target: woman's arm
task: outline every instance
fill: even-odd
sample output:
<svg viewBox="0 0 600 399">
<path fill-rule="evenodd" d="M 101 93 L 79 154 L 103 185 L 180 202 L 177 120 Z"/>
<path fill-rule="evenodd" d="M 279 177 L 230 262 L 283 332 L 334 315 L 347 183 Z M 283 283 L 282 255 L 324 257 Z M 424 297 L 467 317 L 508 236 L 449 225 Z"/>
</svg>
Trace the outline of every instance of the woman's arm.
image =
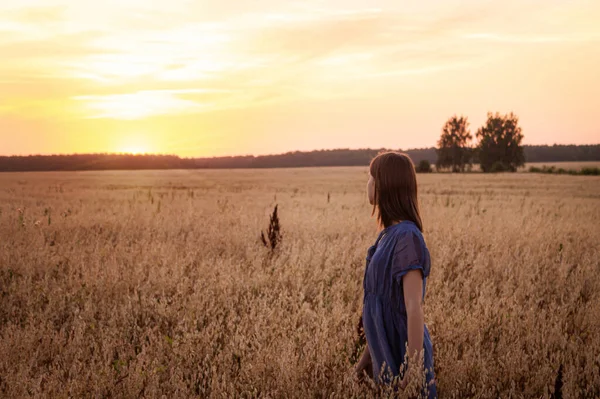
<svg viewBox="0 0 600 399">
<path fill-rule="evenodd" d="M 423 286 L 423 279 L 421 270 L 411 270 L 402 277 L 405 305 L 407 313 L 408 347 L 409 365 L 419 360 L 420 355 L 423 349 L 424 329 L 424 317 L 422 304 Z"/>
</svg>

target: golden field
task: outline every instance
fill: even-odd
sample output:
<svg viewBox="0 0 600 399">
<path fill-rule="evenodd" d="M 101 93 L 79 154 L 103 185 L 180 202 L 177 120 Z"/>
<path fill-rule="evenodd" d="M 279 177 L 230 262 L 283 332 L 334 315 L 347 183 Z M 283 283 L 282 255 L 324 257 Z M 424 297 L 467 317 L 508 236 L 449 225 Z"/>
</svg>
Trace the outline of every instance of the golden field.
<svg viewBox="0 0 600 399">
<path fill-rule="evenodd" d="M 356 324 L 361 311 L 364 258 L 378 231 L 365 195 L 367 168 L 317 168 L 313 169 L 38 173 L 0 173 L 0 397 L 340 397 L 366 397 L 372 393 L 354 380 L 351 367 L 357 340 Z M 486 175 L 473 173 L 419 175 L 419 195 L 432 263 L 425 304 L 425 319 L 432 335 L 439 396 L 445 398 L 485 397 L 551 397 L 559 368 L 563 364 L 563 397 L 600 397 L 600 177 L 511 174 Z M 274 205 L 278 203 L 284 241 L 272 256 L 259 240 Z"/>
</svg>

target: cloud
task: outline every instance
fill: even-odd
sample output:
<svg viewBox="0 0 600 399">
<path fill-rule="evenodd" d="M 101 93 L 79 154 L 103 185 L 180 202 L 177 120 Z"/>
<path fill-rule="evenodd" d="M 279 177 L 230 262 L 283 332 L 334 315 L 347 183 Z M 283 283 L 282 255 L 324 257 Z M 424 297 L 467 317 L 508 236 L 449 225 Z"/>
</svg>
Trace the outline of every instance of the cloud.
<svg viewBox="0 0 600 399">
<path fill-rule="evenodd" d="M 93 112 L 87 117 L 94 118 L 125 119 L 140 119 L 154 115 L 177 114 L 205 111 L 213 106 L 211 102 L 204 102 L 183 98 L 183 95 L 201 95 L 204 99 L 208 95 L 225 93 L 226 91 L 191 88 L 187 89 L 144 90 L 132 93 L 125 93 L 105 95 L 90 95 L 76 96 L 72 99 L 84 102 L 87 108 Z"/>
<path fill-rule="evenodd" d="M 463 36 L 466 39 L 472 40 L 494 42 L 512 44 L 534 44 L 580 42 L 591 42 L 600 41 L 600 33 L 574 33 L 566 34 L 544 35 L 535 34 L 527 35 L 514 35 L 498 33 L 470 33 Z"/>
<path fill-rule="evenodd" d="M 360 78 L 400 81 L 406 77 L 479 67 L 498 55 L 498 48 L 506 53 L 512 49 L 504 44 L 555 44 L 598 39 L 597 30 L 571 34 L 547 28 L 545 32 L 526 31 L 523 24 L 505 24 L 509 18 L 520 21 L 528 19 L 537 27 L 544 19 L 523 12 L 535 7 L 514 2 L 502 7 L 477 3 L 459 8 L 414 4 L 414 12 L 404 11 L 404 6 L 364 8 L 345 8 L 341 2 L 332 8 L 317 8 L 306 2 L 285 6 L 275 1 L 261 11 L 251 4 L 240 5 L 239 14 L 228 11 L 224 5 L 210 7 L 180 0 L 152 3 L 135 0 L 110 1 L 103 6 L 90 2 L 69 3 L 61 0 L 51 7 L 27 8 L 10 11 L 6 20 L 0 22 L 0 51 L 6 60 L 0 67 L 0 92 L 13 96 L 19 96 L 19 85 L 37 96 L 52 95 L 84 104 L 89 114 L 97 118 L 142 118 L 152 114 L 200 112 L 227 108 L 252 106 L 296 99 L 332 98 L 369 91 L 369 82 L 362 82 Z M 196 86 L 213 92 L 192 92 Z M 545 8 L 538 13 L 545 16 Z"/>
<path fill-rule="evenodd" d="M 0 50 L 11 55 L 12 72 L 21 68 L 18 79 L 24 83 L 28 75 L 42 90 L 59 82 L 64 88 L 58 91 L 68 99 L 74 99 L 85 106 L 87 118 L 139 119 L 152 115 L 176 114 L 263 105 L 277 101 L 332 98 L 346 95 L 355 88 L 339 88 L 345 83 L 359 77 L 388 77 L 436 72 L 449 67 L 441 64 L 440 37 L 451 31 L 462 20 L 411 17 L 378 9 L 331 10 L 309 9 L 302 12 L 274 12 L 233 16 L 218 22 L 184 23 L 166 25 L 158 22 L 156 10 L 144 9 L 130 15 L 136 29 L 125 29 L 120 22 L 115 30 L 92 21 L 88 31 L 74 33 L 65 28 L 54 30 L 43 39 L 24 39 L 3 44 Z M 62 21 L 69 16 L 63 9 L 29 11 L 19 16 L 18 21 Z M 184 90 L 197 86 L 220 89 L 209 94 Z M 461 66 L 461 54 L 454 51 L 451 68 Z M 37 63 L 33 70 L 27 68 L 33 59 Z"/>
<path fill-rule="evenodd" d="M 130 119 L 141 119 L 149 116 L 156 115 L 173 113 L 192 112 L 201 109 L 203 105 L 191 101 L 183 100 L 169 93 L 145 92 L 138 92 L 138 93 L 101 96 L 78 96 L 73 99 L 84 101 L 89 109 L 94 112 L 89 118 Z"/>
<path fill-rule="evenodd" d="M 46 61 L 72 59 L 89 55 L 101 51 L 94 46 L 94 41 L 102 35 L 97 32 L 84 32 L 86 33 L 68 34 L 58 34 L 45 39 L 21 40 L 14 40 L 4 43 L 0 42 L 0 54 L 8 55 L 10 58 L 9 62 L 24 61 L 29 61 L 33 59 L 42 59 Z"/>
<path fill-rule="evenodd" d="M 39 25 L 50 24 L 55 24 L 64 20 L 64 14 L 66 7 L 59 5 L 55 5 L 53 6 L 36 6 L 19 8 L 8 11 L 4 11 L 5 18 L 15 21 L 26 23 Z"/>
<path fill-rule="evenodd" d="M 75 96 L 71 98 L 84 106 L 84 114 L 86 118 L 97 119 L 108 119 L 134 120 L 159 115 L 180 115 L 184 114 L 226 110 L 227 109 L 255 107 L 273 101 L 279 97 L 278 93 L 265 90 L 258 91 L 194 88 L 172 89 L 144 90 L 135 92 L 107 94 L 103 95 L 87 95 Z"/>
</svg>

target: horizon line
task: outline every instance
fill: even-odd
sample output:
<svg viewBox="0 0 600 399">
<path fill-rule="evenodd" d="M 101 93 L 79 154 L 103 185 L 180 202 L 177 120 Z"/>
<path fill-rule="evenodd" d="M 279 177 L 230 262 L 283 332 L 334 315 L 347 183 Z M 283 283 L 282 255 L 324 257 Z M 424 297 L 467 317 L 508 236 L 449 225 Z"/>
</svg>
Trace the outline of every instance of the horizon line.
<svg viewBox="0 0 600 399">
<path fill-rule="evenodd" d="M 40 157 L 63 156 L 92 155 L 117 155 L 140 156 L 170 156 L 182 159 L 216 159 L 221 158 L 252 157 L 256 158 L 263 157 L 285 155 L 295 153 L 328 152 L 326 151 L 340 151 L 344 150 L 349 151 L 387 151 L 398 151 L 403 152 L 434 149 L 438 147 L 432 146 L 427 147 L 423 147 L 403 149 L 397 149 L 381 147 L 377 148 L 350 148 L 348 147 L 326 148 L 307 150 L 291 150 L 284 152 L 264 154 L 244 154 L 230 155 L 208 156 L 194 156 L 186 157 L 171 153 L 162 153 L 144 152 L 140 153 L 126 152 L 86 152 L 64 153 L 40 154 L 18 154 L 6 155 L 0 154 L 0 157 Z M 588 144 L 560 144 L 555 143 L 551 144 L 523 144 L 522 147 L 545 146 L 549 147 L 558 146 L 598 146 L 600 143 Z"/>
</svg>

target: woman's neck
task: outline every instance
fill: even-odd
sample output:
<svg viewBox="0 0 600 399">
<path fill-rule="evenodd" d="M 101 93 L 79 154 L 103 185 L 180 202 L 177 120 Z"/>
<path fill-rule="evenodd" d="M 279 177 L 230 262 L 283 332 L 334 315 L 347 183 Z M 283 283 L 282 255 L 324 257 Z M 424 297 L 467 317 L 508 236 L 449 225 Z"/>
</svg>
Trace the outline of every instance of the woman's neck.
<svg viewBox="0 0 600 399">
<path fill-rule="evenodd" d="M 377 228 L 378 233 L 382 231 L 386 228 L 382 223 L 378 223 L 378 230 Z M 390 227 L 402 222 L 403 221 L 393 221 L 388 227 Z"/>
</svg>

